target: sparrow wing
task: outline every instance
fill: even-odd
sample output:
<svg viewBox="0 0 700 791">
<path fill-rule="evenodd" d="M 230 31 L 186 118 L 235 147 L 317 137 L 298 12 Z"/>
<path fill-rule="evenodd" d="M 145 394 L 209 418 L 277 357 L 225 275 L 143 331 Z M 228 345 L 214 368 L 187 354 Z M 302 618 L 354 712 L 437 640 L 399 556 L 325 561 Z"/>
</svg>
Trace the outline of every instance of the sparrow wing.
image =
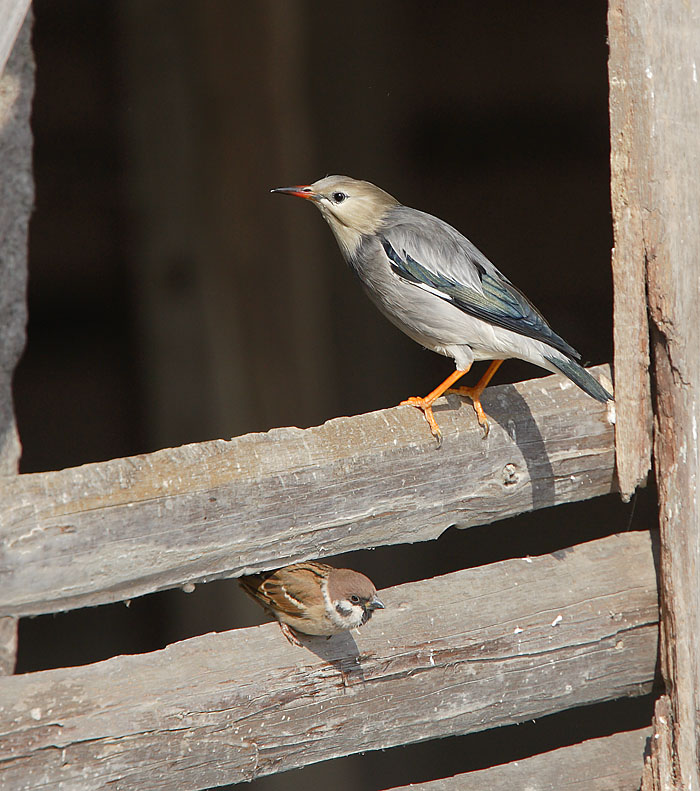
<svg viewBox="0 0 700 791">
<path fill-rule="evenodd" d="M 309 563 L 300 563 L 291 565 L 275 571 L 240 578 L 239 582 L 245 591 L 272 613 L 279 613 L 295 619 L 302 619 L 308 617 L 309 609 L 318 605 L 323 605 L 323 596 L 320 583 L 330 568 L 323 564 Z"/>
<path fill-rule="evenodd" d="M 404 281 L 435 295 L 466 313 L 492 324 L 543 342 L 573 358 L 580 359 L 580 354 L 554 332 L 537 308 L 467 239 L 446 223 L 430 215 L 405 207 L 398 207 L 389 214 L 388 221 L 379 233 L 379 238 L 393 272 Z"/>
</svg>

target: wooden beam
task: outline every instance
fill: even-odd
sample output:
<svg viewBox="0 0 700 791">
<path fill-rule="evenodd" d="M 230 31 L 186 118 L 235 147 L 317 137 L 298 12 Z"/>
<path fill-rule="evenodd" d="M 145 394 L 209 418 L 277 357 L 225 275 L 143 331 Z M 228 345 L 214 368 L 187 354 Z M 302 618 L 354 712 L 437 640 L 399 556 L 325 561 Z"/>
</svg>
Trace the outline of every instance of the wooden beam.
<svg viewBox="0 0 700 791">
<path fill-rule="evenodd" d="M 515 559 L 380 591 L 387 608 L 357 633 L 324 638 L 304 638 L 305 648 L 291 647 L 274 624 L 193 638 L 150 654 L 118 657 L 89 666 L 53 670 L 0 679 L 0 700 L 12 703 L 0 707 L 0 786 L 7 788 L 71 787 L 72 791 L 104 789 L 200 789 L 247 780 L 343 755 L 516 723 L 572 707 L 650 691 L 657 657 L 657 594 L 650 534 L 629 532 L 540 557 Z"/>
<path fill-rule="evenodd" d="M 645 748 L 651 733 L 649 727 L 641 730 L 620 733 L 587 741 L 507 764 L 433 781 L 394 788 L 389 791 L 473 791 L 512 791 L 517 788 L 529 791 L 639 791 Z"/>
<path fill-rule="evenodd" d="M 700 787 L 700 522 L 698 483 L 700 479 L 700 440 L 697 429 L 700 412 L 700 234 L 700 134 L 700 17 L 696 5 L 682 0 L 616 0 L 611 16 L 619 22 L 610 32 L 611 44 L 617 40 L 619 30 L 625 35 L 621 45 L 627 46 L 627 69 L 635 83 L 635 112 L 645 132 L 641 147 L 634 152 L 646 182 L 639 209 L 642 214 L 641 236 L 636 243 L 644 249 L 653 359 L 655 430 L 654 451 L 660 510 L 662 635 L 661 665 L 671 703 L 673 771 L 662 780 L 664 787 L 697 791 Z"/>
<path fill-rule="evenodd" d="M 466 528 L 530 510 L 605 494 L 613 490 L 612 429 L 605 406 L 593 401 L 563 377 L 556 376 L 488 389 L 482 401 L 493 422 L 489 438 L 483 439 L 471 405 L 456 395 L 439 402 L 436 411 L 446 440 L 439 451 L 420 412 L 409 406 L 348 418 L 340 418 L 307 430 L 287 428 L 48 473 L 19 476 L 4 482 L 0 536 L 4 552 L 0 590 L 0 613 L 28 615 L 120 600 L 178 585 L 277 567 L 292 561 L 374 546 L 434 539 L 453 524 Z"/>
<path fill-rule="evenodd" d="M 649 108 L 653 103 L 651 85 L 644 72 L 645 46 L 634 7 L 641 4 L 624 0 L 610 0 L 608 17 L 610 52 L 609 56 L 611 161 L 611 196 L 614 230 L 612 265 L 614 292 L 614 360 L 616 416 L 615 436 L 617 472 L 622 499 L 629 500 L 637 486 L 644 485 L 651 466 L 652 423 L 648 314 L 646 294 L 646 250 L 644 230 L 647 217 L 650 164 L 647 151 L 651 120 Z"/>
</svg>

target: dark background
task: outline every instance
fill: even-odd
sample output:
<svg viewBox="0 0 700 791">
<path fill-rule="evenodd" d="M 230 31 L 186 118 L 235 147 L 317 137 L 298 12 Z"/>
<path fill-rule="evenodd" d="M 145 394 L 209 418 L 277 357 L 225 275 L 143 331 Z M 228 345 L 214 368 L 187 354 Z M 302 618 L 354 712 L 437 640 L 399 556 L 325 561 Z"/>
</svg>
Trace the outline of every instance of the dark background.
<svg viewBox="0 0 700 791">
<path fill-rule="evenodd" d="M 284 425 L 310 426 L 336 416 L 384 408 L 414 394 L 426 394 L 454 368 L 452 362 L 417 347 L 381 317 L 356 286 L 319 214 L 307 204 L 268 194 L 271 187 L 310 182 L 330 172 L 372 180 L 407 204 L 440 216 L 463 231 L 540 307 L 556 330 L 593 363 L 611 360 L 610 214 L 605 2 L 360 2 L 349 3 L 122 0 L 35 0 L 36 95 L 34 109 L 36 208 L 31 227 L 28 345 L 14 381 L 16 408 L 23 446 L 22 472 L 42 471 Z M 131 603 L 21 620 L 18 672 L 90 662 L 119 653 L 150 651 L 191 635 L 261 622 L 265 617 L 228 582 L 216 582 L 186 596 L 178 591 L 144 597 Z M 651 700 L 644 698 L 577 710 L 520 726 L 359 756 L 252 783 L 255 789 L 304 788 L 331 781 L 336 789 L 377 789 L 504 762 L 564 744 L 650 722 Z M 460 532 L 452 530 L 431 544 L 381 549 L 338 560 L 370 574 L 379 588 L 508 557 L 539 554 L 623 530 L 649 528 L 654 522 L 652 493 L 627 506 L 612 496 Z M 515 361 L 501 366 L 496 383 L 544 375 L 540 370 Z"/>
</svg>

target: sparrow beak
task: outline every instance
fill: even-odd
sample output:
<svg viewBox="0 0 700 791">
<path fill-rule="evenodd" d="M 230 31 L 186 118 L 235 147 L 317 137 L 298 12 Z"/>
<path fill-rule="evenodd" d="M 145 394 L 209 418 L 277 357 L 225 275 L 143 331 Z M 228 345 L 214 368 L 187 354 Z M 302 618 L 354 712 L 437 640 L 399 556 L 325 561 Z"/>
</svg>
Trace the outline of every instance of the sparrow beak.
<svg viewBox="0 0 700 791">
<path fill-rule="evenodd" d="M 321 196 L 317 193 L 313 191 L 311 187 L 307 185 L 298 185 L 300 186 L 295 186 L 271 189 L 271 193 L 278 193 L 287 194 L 315 201 L 319 200 Z"/>
<path fill-rule="evenodd" d="M 377 609 L 385 609 L 385 606 L 379 598 L 375 595 L 373 599 L 369 602 L 367 606 L 370 611 L 373 611 Z"/>
</svg>

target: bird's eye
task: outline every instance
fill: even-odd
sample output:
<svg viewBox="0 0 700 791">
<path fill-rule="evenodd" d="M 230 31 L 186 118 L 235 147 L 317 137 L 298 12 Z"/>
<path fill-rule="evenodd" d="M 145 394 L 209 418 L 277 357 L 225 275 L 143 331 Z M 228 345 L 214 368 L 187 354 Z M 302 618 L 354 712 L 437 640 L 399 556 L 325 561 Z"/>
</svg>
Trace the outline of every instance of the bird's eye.
<svg viewBox="0 0 700 791">
<path fill-rule="evenodd" d="M 351 595 L 349 598 L 352 604 L 359 604 L 360 602 L 360 598 L 356 595 Z"/>
<path fill-rule="evenodd" d="M 337 204 L 341 203 L 348 197 L 345 193 L 341 192 L 333 192 L 332 197 L 333 201 Z"/>
</svg>

